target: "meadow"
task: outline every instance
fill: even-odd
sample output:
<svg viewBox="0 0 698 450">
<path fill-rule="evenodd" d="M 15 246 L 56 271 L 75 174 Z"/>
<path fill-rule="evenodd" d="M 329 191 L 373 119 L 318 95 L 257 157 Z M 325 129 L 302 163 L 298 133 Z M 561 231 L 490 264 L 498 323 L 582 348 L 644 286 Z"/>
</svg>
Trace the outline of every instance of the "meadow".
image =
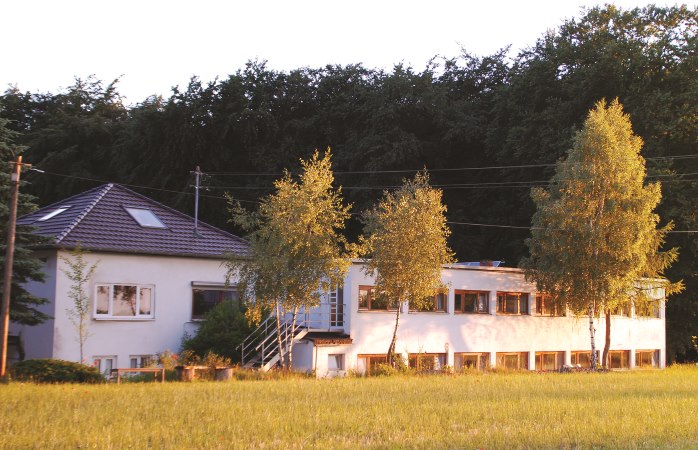
<svg viewBox="0 0 698 450">
<path fill-rule="evenodd" d="M 362 448 L 529 448 L 533 447 L 698 448 L 698 367 L 679 366 L 661 370 L 601 373 L 491 373 L 444 376 L 403 376 L 322 380 L 299 378 L 259 381 L 139 383 L 92 385 L 42 385 L 14 383 L 0 386 L 0 448 Z"/>
</svg>

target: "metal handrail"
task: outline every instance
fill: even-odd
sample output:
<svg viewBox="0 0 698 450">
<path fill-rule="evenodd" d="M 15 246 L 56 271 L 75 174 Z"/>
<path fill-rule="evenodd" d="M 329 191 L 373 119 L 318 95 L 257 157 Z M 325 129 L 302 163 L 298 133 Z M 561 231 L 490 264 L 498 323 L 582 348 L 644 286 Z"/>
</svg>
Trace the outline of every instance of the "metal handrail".
<svg viewBox="0 0 698 450">
<path fill-rule="evenodd" d="M 307 312 L 303 311 L 296 314 L 296 322 L 294 327 L 292 313 L 285 314 L 281 321 L 282 341 L 287 342 L 290 336 L 297 336 L 301 329 L 324 330 L 330 331 L 344 326 L 346 305 L 342 304 L 342 312 L 328 310 L 331 304 L 323 303 Z M 243 365 L 248 362 L 248 357 L 252 354 L 260 357 L 262 364 L 279 352 L 279 347 L 276 334 L 276 319 L 275 315 L 270 315 L 235 348 L 241 352 L 241 361 Z"/>
</svg>

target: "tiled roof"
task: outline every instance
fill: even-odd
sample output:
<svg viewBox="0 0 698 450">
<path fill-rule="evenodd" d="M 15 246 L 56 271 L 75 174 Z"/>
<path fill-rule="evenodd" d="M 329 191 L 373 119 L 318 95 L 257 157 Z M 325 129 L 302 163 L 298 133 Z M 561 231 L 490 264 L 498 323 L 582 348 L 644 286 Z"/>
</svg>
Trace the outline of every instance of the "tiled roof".
<svg viewBox="0 0 698 450">
<path fill-rule="evenodd" d="M 37 234 L 56 238 L 53 247 L 73 248 L 79 245 L 86 250 L 142 254 L 211 257 L 219 258 L 227 253 L 246 254 L 248 244 L 243 239 L 199 221 L 197 235 L 194 234 L 194 219 L 189 216 L 117 184 L 107 184 L 40 209 L 35 213 L 19 218 L 17 224 L 34 226 Z M 164 223 L 165 228 L 142 227 L 124 208 L 137 208 L 150 210 Z M 70 206 L 66 210 L 44 221 L 38 220 L 59 208 Z"/>
</svg>

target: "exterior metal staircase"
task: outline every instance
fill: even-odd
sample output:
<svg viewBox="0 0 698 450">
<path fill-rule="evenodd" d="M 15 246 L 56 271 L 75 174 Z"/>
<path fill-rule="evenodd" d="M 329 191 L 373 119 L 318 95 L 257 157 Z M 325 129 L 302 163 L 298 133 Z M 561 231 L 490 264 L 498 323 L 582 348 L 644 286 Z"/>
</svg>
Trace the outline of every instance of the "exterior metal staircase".
<svg viewBox="0 0 698 450">
<path fill-rule="evenodd" d="M 270 315 L 235 349 L 240 352 L 242 367 L 253 368 L 263 371 L 267 371 L 275 366 L 280 361 L 281 355 L 277 335 L 276 316 Z M 301 341 L 310 331 L 331 332 L 343 331 L 344 321 L 343 304 L 341 308 L 327 308 L 328 304 L 322 304 L 318 307 L 313 309 L 309 312 L 301 312 L 297 314 L 295 325 L 293 322 L 291 313 L 281 318 L 281 335 L 282 343 L 287 343 Z"/>
</svg>

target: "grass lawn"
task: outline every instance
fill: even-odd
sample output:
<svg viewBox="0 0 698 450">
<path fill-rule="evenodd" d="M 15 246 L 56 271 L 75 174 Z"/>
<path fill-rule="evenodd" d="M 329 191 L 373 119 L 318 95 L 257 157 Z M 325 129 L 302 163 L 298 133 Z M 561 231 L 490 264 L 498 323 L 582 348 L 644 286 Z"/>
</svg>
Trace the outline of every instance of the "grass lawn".
<svg viewBox="0 0 698 450">
<path fill-rule="evenodd" d="M 392 447 L 449 448 L 584 447 L 698 448 L 698 367 L 683 366 L 660 370 L 587 374 L 490 373 L 454 376 L 357 378 L 328 380 L 294 379 L 255 381 L 104 385 L 38 385 L 14 383 L 0 387 L 0 448 L 207 448 Z"/>
</svg>

